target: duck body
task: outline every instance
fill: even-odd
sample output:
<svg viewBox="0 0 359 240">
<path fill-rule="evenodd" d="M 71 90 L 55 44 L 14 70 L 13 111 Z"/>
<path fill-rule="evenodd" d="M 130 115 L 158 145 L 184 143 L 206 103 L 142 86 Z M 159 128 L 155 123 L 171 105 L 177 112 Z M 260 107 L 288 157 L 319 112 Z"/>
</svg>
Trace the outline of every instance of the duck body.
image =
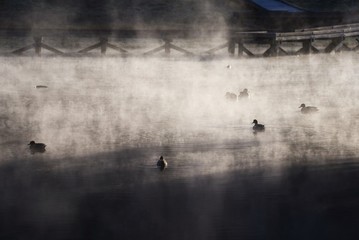
<svg viewBox="0 0 359 240">
<path fill-rule="evenodd" d="M 316 107 L 310 106 L 306 106 L 304 103 L 300 105 L 299 108 L 301 108 L 301 113 L 304 114 L 308 114 L 317 112 L 320 110 Z"/>
<path fill-rule="evenodd" d="M 163 169 L 167 168 L 168 164 L 167 162 L 163 157 L 162 155 L 159 160 L 157 162 L 157 167 L 161 170 L 165 170 Z"/>
<path fill-rule="evenodd" d="M 239 93 L 238 98 L 239 99 L 248 99 L 249 97 L 248 89 L 245 89 Z"/>
<path fill-rule="evenodd" d="M 227 92 L 225 95 L 225 97 L 227 100 L 228 101 L 237 101 L 237 95 L 235 93 Z"/>
<path fill-rule="evenodd" d="M 46 145 L 43 143 L 35 143 L 35 141 L 31 141 L 28 145 L 30 150 L 32 154 L 37 153 L 44 153 L 46 150 Z"/>
<path fill-rule="evenodd" d="M 256 119 L 254 119 L 252 123 L 253 125 L 254 123 L 253 130 L 256 132 L 261 132 L 265 131 L 265 125 L 261 124 L 260 125 Z"/>
</svg>

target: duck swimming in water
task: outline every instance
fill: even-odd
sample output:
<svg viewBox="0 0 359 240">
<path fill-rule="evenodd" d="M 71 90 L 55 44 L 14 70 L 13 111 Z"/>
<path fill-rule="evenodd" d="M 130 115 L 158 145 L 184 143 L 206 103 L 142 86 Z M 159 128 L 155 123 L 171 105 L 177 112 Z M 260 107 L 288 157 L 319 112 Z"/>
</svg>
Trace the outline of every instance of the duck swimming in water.
<svg viewBox="0 0 359 240">
<path fill-rule="evenodd" d="M 239 99 L 248 99 L 249 97 L 248 89 L 245 88 L 244 90 L 239 93 L 238 98 Z"/>
<path fill-rule="evenodd" d="M 235 93 L 227 92 L 226 91 L 225 97 L 227 100 L 228 101 L 237 101 L 237 95 Z"/>
<path fill-rule="evenodd" d="M 32 154 L 37 153 L 44 153 L 46 150 L 45 151 L 46 145 L 42 143 L 35 143 L 35 141 L 30 141 L 30 143 L 28 145 L 30 150 Z"/>
<path fill-rule="evenodd" d="M 255 118 L 252 123 L 253 125 L 254 123 L 253 130 L 256 132 L 265 131 L 265 126 L 262 124 L 258 124 L 258 122 Z"/>
<path fill-rule="evenodd" d="M 162 155 L 159 160 L 157 162 L 157 167 L 161 170 L 165 170 L 163 169 L 167 168 L 168 163 L 167 162 L 163 157 Z"/>
<path fill-rule="evenodd" d="M 318 111 L 318 108 L 316 107 L 311 106 L 307 106 L 303 103 L 298 107 L 301 108 L 301 113 L 306 114 L 313 113 Z"/>
</svg>

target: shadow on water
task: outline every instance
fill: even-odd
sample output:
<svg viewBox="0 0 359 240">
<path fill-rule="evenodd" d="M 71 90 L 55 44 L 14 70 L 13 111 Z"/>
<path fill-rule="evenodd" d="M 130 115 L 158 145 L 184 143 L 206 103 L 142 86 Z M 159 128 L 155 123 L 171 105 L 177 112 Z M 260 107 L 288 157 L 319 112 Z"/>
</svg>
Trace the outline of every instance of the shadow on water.
<svg viewBox="0 0 359 240">
<path fill-rule="evenodd" d="M 0 168 L 0 193 L 1 239 L 200 239 L 356 239 L 359 209 L 359 173 L 358 159 L 334 160 L 325 164 L 296 163 L 278 167 L 268 166 L 225 171 L 213 174 L 192 175 L 176 174 L 177 166 L 172 166 L 169 160 L 169 168 L 162 172 L 156 169 L 156 159 L 151 160 L 151 164 L 143 164 L 142 160 L 149 152 L 145 150 L 130 149 L 119 152 L 106 153 L 83 157 L 52 160 L 46 159 L 46 154 L 2 164 Z"/>
</svg>

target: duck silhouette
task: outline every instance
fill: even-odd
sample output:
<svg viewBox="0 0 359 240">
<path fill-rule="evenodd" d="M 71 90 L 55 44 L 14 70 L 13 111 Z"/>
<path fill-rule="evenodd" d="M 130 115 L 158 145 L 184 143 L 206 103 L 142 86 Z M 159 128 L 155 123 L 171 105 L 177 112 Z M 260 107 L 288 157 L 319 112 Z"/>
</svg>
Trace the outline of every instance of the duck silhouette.
<svg viewBox="0 0 359 240">
<path fill-rule="evenodd" d="M 165 170 L 163 169 L 167 168 L 168 164 L 167 161 L 162 157 L 164 156 L 160 156 L 160 158 L 157 162 L 157 167 L 161 170 Z"/>
<path fill-rule="evenodd" d="M 303 103 L 298 107 L 301 108 L 301 113 L 306 114 L 313 113 L 318 111 L 320 110 L 316 107 L 312 106 L 307 106 Z"/>
<path fill-rule="evenodd" d="M 35 141 L 30 141 L 30 143 L 28 144 L 30 151 L 32 154 L 37 153 L 44 153 L 46 150 L 46 145 L 43 143 L 35 143 Z"/>
<path fill-rule="evenodd" d="M 245 99 L 249 98 L 249 96 L 248 89 L 245 88 L 244 90 L 239 93 L 238 98 L 239 99 Z"/>
<path fill-rule="evenodd" d="M 227 100 L 228 101 L 237 101 L 237 95 L 235 93 L 227 92 L 226 91 L 225 97 Z"/>
<path fill-rule="evenodd" d="M 257 120 L 255 118 L 252 123 L 253 124 L 254 124 L 253 129 L 256 133 L 257 132 L 265 131 L 265 126 L 263 124 L 259 124 Z"/>
</svg>

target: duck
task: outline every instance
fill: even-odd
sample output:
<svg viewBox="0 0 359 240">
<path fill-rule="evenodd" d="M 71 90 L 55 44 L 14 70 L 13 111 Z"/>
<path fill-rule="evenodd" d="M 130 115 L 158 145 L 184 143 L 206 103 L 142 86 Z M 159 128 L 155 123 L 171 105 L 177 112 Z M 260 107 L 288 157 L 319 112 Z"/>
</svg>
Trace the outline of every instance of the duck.
<svg viewBox="0 0 359 240">
<path fill-rule="evenodd" d="M 165 170 L 163 169 L 167 168 L 168 164 L 167 161 L 162 157 L 164 156 L 160 156 L 160 158 L 157 162 L 157 167 L 161 170 Z"/>
<path fill-rule="evenodd" d="M 226 92 L 225 96 L 228 102 L 229 101 L 237 101 L 237 95 L 235 93 L 227 92 Z"/>
<path fill-rule="evenodd" d="M 257 132 L 261 131 L 265 131 L 265 126 L 262 124 L 258 124 L 258 122 L 255 118 L 252 123 L 253 125 L 254 123 L 253 130 Z"/>
<path fill-rule="evenodd" d="M 46 145 L 43 143 L 37 143 L 34 141 L 30 141 L 30 143 L 28 145 L 30 150 L 32 154 L 37 153 L 44 153 L 46 150 Z"/>
<path fill-rule="evenodd" d="M 249 98 L 249 96 L 248 89 L 246 88 L 244 89 L 242 89 L 244 90 L 240 92 L 238 96 L 238 99 L 244 99 Z"/>
<path fill-rule="evenodd" d="M 301 108 L 301 113 L 305 114 L 317 112 L 318 110 L 318 108 L 313 106 L 307 106 L 303 103 L 298 107 Z"/>
</svg>

